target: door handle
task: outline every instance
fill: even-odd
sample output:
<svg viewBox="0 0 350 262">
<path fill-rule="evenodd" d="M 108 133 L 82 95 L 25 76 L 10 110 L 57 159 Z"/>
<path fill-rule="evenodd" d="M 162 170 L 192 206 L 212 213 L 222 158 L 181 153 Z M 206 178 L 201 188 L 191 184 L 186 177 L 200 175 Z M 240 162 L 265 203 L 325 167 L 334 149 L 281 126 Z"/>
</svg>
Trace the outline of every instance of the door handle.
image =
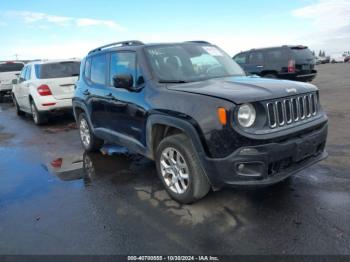
<svg viewBox="0 0 350 262">
<path fill-rule="evenodd" d="M 259 68 L 260 68 L 264 67 L 261 65 L 256 66 Z"/>
<path fill-rule="evenodd" d="M 91 94 L 90 93 L 88 89 L 87 89 L 82 93 L 87 96 Z"/>
</svg>

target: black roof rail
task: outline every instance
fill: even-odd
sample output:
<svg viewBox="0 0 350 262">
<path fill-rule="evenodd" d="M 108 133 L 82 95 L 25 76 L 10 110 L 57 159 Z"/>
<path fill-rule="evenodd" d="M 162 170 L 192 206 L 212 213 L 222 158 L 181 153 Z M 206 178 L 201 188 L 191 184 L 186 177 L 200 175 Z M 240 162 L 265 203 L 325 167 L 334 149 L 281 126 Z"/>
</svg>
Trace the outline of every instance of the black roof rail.
<svg viewBox="0 0 350 262">
<path fill-rule="evenodd" d="M 94 52 L 100 51 L 104 49 L 113 47 L 118 46 L 129 46 L 144 45 L 144 43 L 140 41 L 136 40 L 127 40 L 129 41 L 125 41 L 117 42 L 113 43 L 102 46 L 101 46 L 90 51 L 89 52 L 88 54 L 90 54 Z"/>
<path fill-rule="evenodd" d="M 207 44 L 211 45 L 212 44 L 206 41 L 200 40 L 194 40 L 192 41 L 186 41 L 186 43 L 194 43 Z"/>
</svg>

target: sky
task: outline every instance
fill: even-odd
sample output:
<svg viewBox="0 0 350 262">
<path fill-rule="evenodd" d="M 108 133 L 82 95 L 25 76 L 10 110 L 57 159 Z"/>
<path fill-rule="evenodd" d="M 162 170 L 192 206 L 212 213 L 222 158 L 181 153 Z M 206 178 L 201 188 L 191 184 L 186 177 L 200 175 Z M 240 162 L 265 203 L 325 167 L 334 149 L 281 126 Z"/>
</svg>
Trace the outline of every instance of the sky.
<svg viewBox="0 0 350 262">
<path fill-rule="evenodd" d="M 44 0 L 13 0 L 0 2 L 0 60 L 14 60 L 17 54 L 19 59 L 46 59 L 84 57 L 88 51 L 96 47 L 113 42 L 128 40 L 140 40 L 146 43 L 161 42 L 175 42 L 191 40 L 206 40 L 223 48 L 228 54 L 232 55 L 247 49 L 288 44 L 299 44 L 306 45 L 317 52 L 321 49 L 330 54 L 341 53 L 345 51 L 350 51 L 350 0 L 295 0 L 291 1 L 269 0 L 234 0 L 101 0 L 97 1 L 69 0 L 50 1 Z"/>
</svg>

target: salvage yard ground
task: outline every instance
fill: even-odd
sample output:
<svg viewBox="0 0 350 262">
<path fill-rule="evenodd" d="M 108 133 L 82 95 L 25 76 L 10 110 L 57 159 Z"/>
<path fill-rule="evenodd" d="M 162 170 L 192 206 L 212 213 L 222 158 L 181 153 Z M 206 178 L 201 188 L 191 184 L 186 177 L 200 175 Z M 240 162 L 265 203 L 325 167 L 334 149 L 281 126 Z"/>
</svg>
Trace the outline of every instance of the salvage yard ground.
<svg viewBox="0 0 350 262">
<path fill-rule="evenodd" d="M 41 127 L 35 126 L 29 117 L 18 118 L 11 103 L 0 103 L 0 254 L 350 254 L 350 76 L 350 64 L 327 64 L 317 66 L 318 76 L 313 82 L 320 88 L 321 101 L 329 117 L 328 159 L 299 173 L 285 182 L 269 187 L 252 190 L 242 189 L 228 189 L 211 193 L 204 199 L 192 205 L 181 205 L 170 199 L 162 188 L 153 163 L 137 155 L 117 154 L 110 156 L 99 154 L 83 154 L 79 140 L 79 136 L 71 116 L 62 116 Z M 52 160 L 61 158 L 64 172 L 52 173 Z M 83 162 L 88 168 L 88 175 L 82 171 Z"/>
</svg>

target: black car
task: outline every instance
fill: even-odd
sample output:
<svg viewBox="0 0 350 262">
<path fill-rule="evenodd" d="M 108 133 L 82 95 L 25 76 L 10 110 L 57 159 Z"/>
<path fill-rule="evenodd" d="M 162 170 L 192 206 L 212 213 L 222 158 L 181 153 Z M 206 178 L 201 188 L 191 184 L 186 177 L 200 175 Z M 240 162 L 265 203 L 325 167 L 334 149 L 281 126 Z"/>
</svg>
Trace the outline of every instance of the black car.
<svg viewBox="0 0 350 262">
<path fill-rule="evenodd" d="M 310 50 L 305 46 L 285 46 L 259 49 L 254 49 L 237 54 L 232 58 L 248 73 L 257 75 L 268 78 L 276 78 L 299 81 L 311 81 L 316 77 L 317 71 L 314 69 L 316 61 L 314 56 Z"/>
<path fill-rule="evenodd" d="M 223 51 L 215 45 L 202 41 L 162 44 L 144 44 L 138 41 L 126 41 L 103 46 L 91 51 L 81 63 L 81 71 L 73 100 L 74 113 L 79 129 L 83 147 L 88 151 L 98 150 L 105 141 L 126 147 L 132 152 L 139 153 L 155 161 L 159 176 L 169 194 L 179 202 L 190 203 L 204 197 L 211 188 L 217 190 L 225 186 L 260 186 L 276 183 L 326 157 L 325 146 L 327 134 L 327 117 L 320 104 L 318 90 L 314 85 L 292 81 L 283 81 L 252 76 L 246 76 L 243 70 Z"/>
</svg>

